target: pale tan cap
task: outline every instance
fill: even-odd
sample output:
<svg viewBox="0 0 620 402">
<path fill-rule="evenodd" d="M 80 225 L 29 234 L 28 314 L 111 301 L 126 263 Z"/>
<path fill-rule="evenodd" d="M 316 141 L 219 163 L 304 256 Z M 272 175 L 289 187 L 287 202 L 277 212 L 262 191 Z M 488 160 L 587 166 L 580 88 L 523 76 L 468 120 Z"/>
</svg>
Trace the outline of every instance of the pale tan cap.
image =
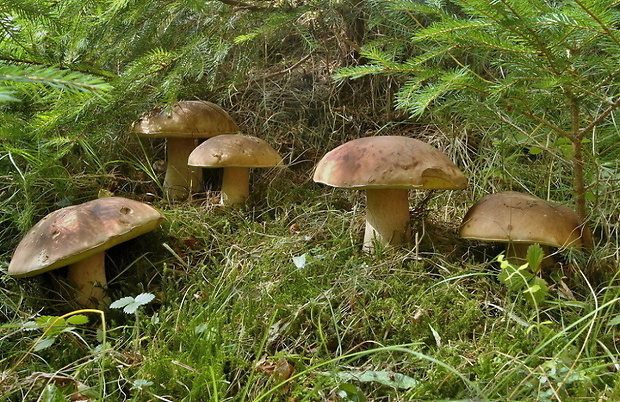
<svg viewBox="0 0 620 402">
<path fill-rule="evenodd" d="M 133 126 L 132 130 L 135 134 L 155 138 L 159 137 L 200 138 L 209 138 L 217 135 L 238 133 L 239 129 L 237 125 L 226 111 L 217 105 L 207 101 L 180 101 L 173 105 L 171 110 L 160 107 L 154 109 L 136 121 Z"/>
<path fill-rule="evenodd" d="M 496 242 L 535 243 L 559 248 L 576 247 L 582 245 L 580 224 L 577 214 L 570 208 L 544 200 L 532 195 L 519 192 L 509 191 L 488 195 L 482 198 L 471 207 L 464 217 L 459 232 L 460 237 L 475 240 Z"/>
<path fill-rule="evenodd" d="M 194 149 L 188 159 L 188 165 L 195 166 L 218 168 L 229 167 L 245 167 L 249 168 L 270 167 L 278 166 L 282 165 L 282 158 L 278 152 L 274 149 L 265 141 L 257 137 L 242 135 L 221 135 L 208 139 Z"/>
<path fill-rule="evenodd" d="M 154 208 L 146 204 L 121 197 L 109 197 L 94 200 L 78 205 L 62 208 L 49 214 L 36 224 L 23 238 L 16 249 L 8 268 L 8 274 L 17 277 L 27 277 L 36 275 L 80 261 L 123 242 L 158 228 L 163 218 L 162 214 Z"/>
<path fill-rule="evenodd" d="M 313 177 L 314 181 L 335 187 L 365 189 L 393 188 L 398 189 L 464 189 L 468 184 L 463 174 L 447 155 L 425 142 L 413 138 L 397 136 L 376 136 L 356 139 L 343 144 L 327 153 L 317 164 Z"/>
</svg>

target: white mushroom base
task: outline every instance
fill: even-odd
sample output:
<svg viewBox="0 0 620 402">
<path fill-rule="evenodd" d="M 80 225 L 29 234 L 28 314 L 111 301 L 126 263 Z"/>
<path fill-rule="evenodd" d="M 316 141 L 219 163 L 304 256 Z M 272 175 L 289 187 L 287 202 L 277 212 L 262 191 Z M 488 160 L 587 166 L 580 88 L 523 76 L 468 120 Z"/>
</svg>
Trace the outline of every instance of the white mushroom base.
<svg viewBox="0 0 620 402">
<path fill-rule="evenodd" d="M 190 192 L 195 192 L 200 191 L 202 183 L 202 168 L 196 167 L 188 166 L 187 162 L 190 154 L 195 148 L 198 140 L 190 138 L 168 138 L 166 143 L 167 151 L 167 165 L 164 183 L 164 188 L 165 196 L 170 200 L 179 200 L 186 199 Z"/>
<path fill-rule="evenodd" d="M 385 245 L 400 245 L 410 240 L 409 224 L 410 218 L 409 211 L 408 190 L 404 189 L 366 189 L 366 225 L 363 249 L 369 252 L 374 252 L 375 242 Z"/>
<path fill-rule="evenodd" d="M 67 277 L 76 287 L 75 301 L 81 306 L 91 308 L 99 308 L 101 303 L 105 303 L 107 281 L 105 271 L 105 252 L 101 252 L 82 260 L 68 266 L 68 270 Z"/>
<path fill-rule="evenodd" d="M 246 167 L 224 167 L 221 191 L 221 205 L 237 205 L 245 203 L 249 196 L 250 169 Z"/>
</svg>

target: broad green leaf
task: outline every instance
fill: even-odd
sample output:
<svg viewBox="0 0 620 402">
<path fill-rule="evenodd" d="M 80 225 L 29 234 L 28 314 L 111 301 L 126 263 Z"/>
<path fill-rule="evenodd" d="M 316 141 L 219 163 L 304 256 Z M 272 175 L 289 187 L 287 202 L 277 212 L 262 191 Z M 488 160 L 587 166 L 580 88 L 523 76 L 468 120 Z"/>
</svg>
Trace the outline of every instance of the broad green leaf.
<svg viewBox="0 0 620 402">
<path fill-rule="evenodd" d="M 147 293 L 142 293 L 134 298 L 129 296 L 117 300 L 110 305 L 110 308 L 123 308 L 123 311 L 128 314 L 134 314 L 138 309 L 140 307 L 147 304 L 152 301 L 155 297 L 153 294 Z"/>
<path fill-rule="evenodd" d="M 47 348 L 54 344 L 54 343 L 56 339 L 55 337 L 46 337 L 35 344 L 33 351 L 39 351 Z"/>
<path fill-rule="evenodd" d="M 110 308 L 119 309 L 117 308 L 122 308 L 128 305 L 129 304 L 134 302 L 134 298 L 130 296 L 128 296 L 117 300 L 110 304 Z"/>
<path fill-rule="evenodd" d="M 339 385 L 338 389 L 337 394 L 341 399 L 342 401 L 351 402 L 365 402 L 367 399 L 365 395 L 358 387 L 353 384 L 348 383 L 344 383 Z"/>
<path fill-rule="evenodd" d="M 539 244 L 533 244 L 527 248 L 527 261 L 530 268 L 533 272 L 538 272 L 539 269 L 544 257 L 544 252 L 542 248 Z"/>
<path fill-rule="evenodd" d="M 155 297 L 153 294 L 149 293 L 142 293 L 135 297 L 135 302 L 140 304 L 141 305 L 145 305 L 151 302 Z"/>
<path fill-rule="evenodd" d="M 89 321 L 88 317 L 84 315 L 80 314 L 71 316 L 66 320 L 67 324 L 76 325 L 83 325 L 88 323 Z"/>
<path fill-rule="evenodd" d="M 529 148 L 529 154 L 533 155 L 537 155 L 541 153 L 542 153 L 543 150 L 542 149 L 538 147 L 533 146 Z"/>
<path fill-rule="evenodd" d="M 53 325 L 56 326 L 64 326 L 65 324 L 65 319 L 60 318 L 55 316 L 40 316 L 36 318 L 35 317 L 35 322 L 39 325 L 44 327 Z"/>
<path fill-rule="evenodd" d="M 399 373 L 388 371 L 363 371 L 344 371 L 335 373 L 336 376 L 343 381 L 377 382 L 384 385 L 399 389 L 410 389 L 419 386 L 419 381 L 410 377 Z M 320 373 L 326 375 L 330 375 L 330 373 Z"/>
</svg>

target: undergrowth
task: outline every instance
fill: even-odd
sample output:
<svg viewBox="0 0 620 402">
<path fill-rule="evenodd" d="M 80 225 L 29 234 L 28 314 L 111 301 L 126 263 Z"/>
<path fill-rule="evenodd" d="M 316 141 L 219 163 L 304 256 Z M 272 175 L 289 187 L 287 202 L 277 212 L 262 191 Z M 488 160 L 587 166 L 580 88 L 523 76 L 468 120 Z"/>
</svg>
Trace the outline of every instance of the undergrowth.
<svg viewBox="0 0 620 402">
<path fill-rule="evenodd" d="M 557 273 L 543 273 L 548 288 L 534 304 L 521 287 L 508 287 L 497 257 L 504 249 L 492 244 L 461 240 L 456 232 L 467 209 L 484 195 L 505 190 L 523 191 L 570 205 L 572 200 L 566 144 L 553 143 L 552 152 L 540 152 L 526 139 L 506 135 L 512 129 L 439 113 L 410 120 L 403 110 L 394 110 L 394 94 L 405 78 L 368 75 L 353 81 L 331 79 L 339 67 L 363 62 L 344 31 L 341 16 L 353 26 L 359 17 L 326 7 L 323 22 L 312 9 L 299 11 L 294 38 L 268 24 L 244 38 L 235 55 L 233 43 L 222 43 L 220 63 L 183 80 L 183 56 L 174 57 L 171 76 L 166 68 L 173 60 L 165 49 L 146 49 L 120 80 L 115 100 L 104 105 L 82 105 L 69 115 L 62 108 L 40 116 L 26 107 L 4 107 L 0 145 L 0 269 L 4 272 L 21 237 L 38 219 L 61 207 L 112 194 L 148 202 L 164 213 L 163 227 L 107 251 L 109 297 L 118 308 L 84 311 L 69 299 L 63 268 L 29 279 L 0 275 L 0 399 L 11 401 L 364 401 L 468 400 L 519 401 L 620 400 L 618 261 L 620 257 L 617 149 L 617 129 L 613 125 L 598 138 L 601 151 L 589 163 L 588 177 L 598 186 L 590 201 L 589 221 L 596 245 L 590 254 L 561 250 Z M 284 156 L 286 169 L 254 169 L 250 199 L 241 209 L 216 206 L 221 172 L 208 170 L 206 190 L 183 202 L 167 203 L 162 199 L 164 140 L 142 140 L 128 134 L 132 121 L 155 105 L 179 97 L 215 100 L 230 113 L 246 134 L 264 138 Z M 400 135 L 422 139 L 448 154 L 469 179 L 466 191 L 409 192 L 414 241 L 399 248 L 379 247 L 372 256 L 361 250 L 364 226 L 364 195 L 358 191 L 327 188 L 311 181 L 313 168 L 323 153 L 348 140 L 371 135 Z M 96 30 L 104 39 L 92 52 L 107 50 L 105 65 L 122 66 L 121 50 L 107 49 L 117 36 L 128 43 L 147 41 L 151 34 L 122 35 L 142 20 L 150 34 L 171 25 L 165 36 L 181 41 L 177 28 L 203 30 L 215 24 L 205 19 L 204 2 L 190 2 L 196 13 L 177 2 L 166 3 L 184 27 L 157 21 L 162 2 L 141 2 L 153 18 L 144 18 L 137 8 L 127 24 L 118 17 L 131 2 L 120 2 Z M 415 53 L 413 46 L 402 43 L 413 34 L 393 9 L 384 9 L 383 22 L 367 21 L 368 40 Z M 239 33 L 223 1 L 216 16 L 228 38 Z M 191 63 L 209 59 L 193 43 L 185 44 Z M 380 2 L 364 3 L 366 13 L 382 9 Z M 242 20 L 263 21 L 248 12 Z M 123 32 L 114 30 L 115 21 L 123 21 Z M 242 63 L 227 69 L 236 55 Z M 73 106 L 59 95 L 58 105 Z"/>
<path fill-rule="evenodd" d="M 620 292 L 612 282 L 594 289 L 579 270 L 551 285 L 547 298 L 535 309 L 520 293 L 511 292 L 498 278 L 499 270 L 491 258 L 484 262 L 478 253 L 443 226 L 425 224 L 426 236 L 440 248 L 450 241 L 451 255 L 406 247 L 381 249 L 373 256 L 360 251 L 362 221 L 361 198 L 340 190 L 325 190 L 307 181 L 289 192 L 289 178 L 285 173 L 264 198 L 237 210 L 208 204 L 208 194 L 192 202 L 170 205 L 155 203 L 167 217 L 163 229 L 134 240 L 129 247 L 141 251 L 136 255 L 120 244 L 108 254 L 115 275 L 109 285 L 112 301 L 146 292 L 155 297 L 133 314 L 108 309 L 104 319 L 89 313 L 89 324 L 74 326 L 57 334 L 52 346 L 36 350 L 42 331 L 24 324 L 38 315 L 66 311 L 68 307 L 41 308 L 40 291 L 28 294 L 19 285 L 30 281 L 4 278 L 2 343 L 2 394 L 9 400 L 36 400 L 43 395 L 52 400 L 78 394 L 94 400 L 317 400 L 425 400 L 448 399 L 497 400 L 565 400 L 569 397 L 617 396 L 616 307 Z M 32 280 L 42 287 L 53 282 Z M 564 288 L 578 280 L 582 285 Z"/>
</svg>

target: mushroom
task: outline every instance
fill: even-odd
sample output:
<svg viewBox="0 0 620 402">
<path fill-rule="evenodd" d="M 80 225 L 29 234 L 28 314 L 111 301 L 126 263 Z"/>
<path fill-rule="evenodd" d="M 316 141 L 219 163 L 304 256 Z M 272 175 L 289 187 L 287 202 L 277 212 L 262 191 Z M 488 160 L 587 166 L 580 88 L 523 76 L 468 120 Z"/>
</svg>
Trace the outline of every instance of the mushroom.
<svg viewBox="0 0 620 402">
<path fill-rule="evenodd" d="M 408 224 L 410 219 L 408 197 L 408 189 L 464 189 L 468 184 L 463 174 L 445 154 L 423 141 L 402 136 L 377 136 L 357 139 L 345 143 L 327 153 L 317 164 L 313 177 L 314 181 L 335 187 L 366 190 L 366 225 L 363 249 L 373 252 L 375 239 L 382 244 L 400 245 L 410 239 Z"/>
<path fill-rule="evenodd" d="M 81 306 L 97 307 L 105 297 L 105 287 L 107 283 L 105 271 L 105 251 L 113 246 L 153 230 L 159 226 L 163 218 L 161 213 L 147 204 L 121 197 L 108 197 L 94 200 L 78 205 L 65 207 L 50 213 L 30 229 L 18 245 L 10 262 L 7 273 L 15 277 L 30 277 L 68 265 L 68 279 L 76 285 L 77 293 L 75 299 Z"/>
<path fill-rule="evenodd" d="M 221 135 L 206 140 L 192 151 L 187 161 L 188 165 L 193 166 L 211 168 L 224 168 L 221 191 L 221 205 L 236 205 L 244 203 L 249 196 L 249 190 L 250 168 L 282 166 L 282 157 L 266 142 L 260 138 L 238 134 L 240 135 Z"/>
<path fill-rule="evenodd" d="M 179 101 L 169 109 L 158 107 L 143 116 L 133 124 L 132 130 L 136 135 L 154 138 L 167 137 L 167 165 L 164 183 L 165 194 L 168 199 L 175 200 L 186 198 L 190 191 L 198 191 L 202 183 L 202 170 L 193 168 L 187 166 L 187 159 L 192 150 L 196 147 L 198 139 L 212 137 L 222 134 L 233 134 L 238 132 L 239 128 L 227 112 L 220 107 L 208 101 Z"/>
<path fill-rule="evenodd" d="M 564 248 L 580 248 L 582 244 L 582 233 L 588 229 L 581 225 L 577 214 L 568 207 L 544 200 L 532 195 L 513 191 L 506 191 L 485 196 L 475 203 L 464 216 L 459 232 L 461 238 L 481 241 L 507 243 L 506 257 L 509 262 L 519 265 L 526 261 L 528 247 L 535 243 L 541 245 L 547 257 L 543 262 L 543 267 L 549 267 L 554 263 L 550 256 L 549 247 Z"/>
</svg>

